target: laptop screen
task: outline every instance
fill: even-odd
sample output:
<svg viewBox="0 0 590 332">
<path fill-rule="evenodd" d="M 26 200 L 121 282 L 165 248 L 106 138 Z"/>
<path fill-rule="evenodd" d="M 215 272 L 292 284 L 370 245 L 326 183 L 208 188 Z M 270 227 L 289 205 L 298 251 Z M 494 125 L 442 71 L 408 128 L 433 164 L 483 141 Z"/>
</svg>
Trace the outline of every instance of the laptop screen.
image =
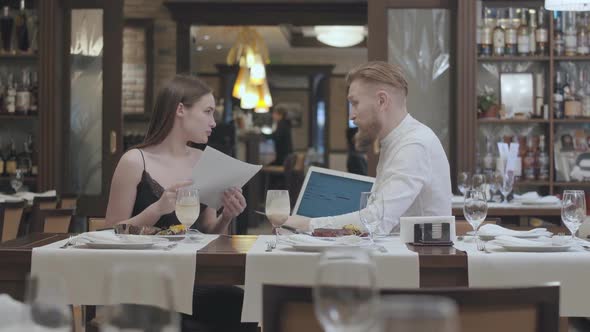
<svg viewBox="0 0 590 332">
<path fill-rule="evenodd" d="M 360 198 L 360 193 L 370 191 L 373 185 L 374 179 L 369 177 L 358 176 L 348 173 L 322 169 L 314 167 L 308 171 L 307 177 L 294 210 L 294 214 L 311 218 L 320 217 L 341 215 L 359 210 Z"/>
</svg>

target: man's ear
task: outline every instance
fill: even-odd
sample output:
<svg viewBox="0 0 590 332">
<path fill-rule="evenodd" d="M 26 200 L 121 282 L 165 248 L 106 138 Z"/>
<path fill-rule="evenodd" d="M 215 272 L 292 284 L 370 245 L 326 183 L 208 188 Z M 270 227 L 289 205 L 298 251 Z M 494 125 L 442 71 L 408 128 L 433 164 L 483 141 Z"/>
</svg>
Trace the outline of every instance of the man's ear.
<svg viewBox="0 0 590 332">
<path fill-rule="evenodd" d="M 378 90 L 376 96 L 377 94 L 377 102 L 380 110 L 385 109 L 387 108 L 390 102 L 390 96 L 383 90 Z"/>
</svg>

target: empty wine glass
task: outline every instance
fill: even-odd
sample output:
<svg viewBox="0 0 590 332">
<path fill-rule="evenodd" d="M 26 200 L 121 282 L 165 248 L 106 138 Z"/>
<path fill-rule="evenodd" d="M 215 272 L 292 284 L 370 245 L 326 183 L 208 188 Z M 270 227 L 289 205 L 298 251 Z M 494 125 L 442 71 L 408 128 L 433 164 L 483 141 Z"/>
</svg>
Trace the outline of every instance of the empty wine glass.
<svg viewBox="0 0 590 332">
<path fill-rule="evenodd" d="M 195 223 L 199 216 L 200 212 L 200 202 L 198 189 L 194 186 L 187 186 L 177 189 L 177 193 L 175 211 L 176 216 L 181 223 L 181 224 L 185 226 L 185 233 L 184 242 L 190 242 L 189 228 Z"/>
<path fill-rule="evenodd" d="M 410 332 L 434 331 L 441 332 L 455 332 L 459 329 L 458 307 L 452 299 L 439 296 L 417 295 L 386 295 L 381 298 L 380 314 L 381 332 L 395 332 L 399 331 Z"/>
<path fill-rule="evenodd" d="M 483 192 L 486 181 L 485 183 L 485 176 L 482 174 L 474 174 L 472 178 L 472 188 Z"/>
<path fill-rule="evenodd" d="M 470 188 L 471 187 L 470 180 L 470 176 L 469 172 L 460 172 L 457 179 L 458 188 L 462 195 L 464 196 L 466 190 Z"/>
<path fill-rule="evenodd" d="M 25 297 L 25 302 L 28 306 L 24 312 L 23 325 L 30 326 L 30 331 L 39 330 L 64 331 L 62 332 L 71 331 L 72 327 L 72 312 L 66 298 L 67 290 L 64 280 L 58 276 L 44 275 L 43 278 L 34 275 L 29 277 L 26 284 Z"/>
<path fill-rule="evenodd" d="M 501 171 L 495 171 L 491 176 L 490 183 L 490 187 L 492 190 L 492 200 L 493 202 L 493 197 L 497 191 L 501 190 L 503 182 L 503 175 Z"/>
<path fill-rule="evenodd" d="M 384 214 L 384 206 L 383 197 L 380 193 L 372 192 L 361 192 L 360 199 L 360 204 L 359 215 L 361 222 L 369 232 L 370 241 L 374 246 L 374 236 L 375 232 L 383 220 Z"/>
<path fill-rule="evenodd" d="M 329 332 L 342 331 L 368 331 L 376 322 L 378 317 L 379 303 L 379 296 L 376 284 L 376 267 L 368 251 L 360 249 L 343 248 L 334 250 L 329 250 L 322 253 L 316 272 L 316 282 L 313 288 L 313 297 L 315 314 L 325 331 Z"/>
<path fill-rule="evenodd" d="M 486 197 L 484 192 L 473 189 L 467 191 L 465 195 L 464 201 L 464 205 L 463 209 L 465 217 L 474 230 L 474 237 L 479 249 L 483 250 L 479 241 L 477 232 L 479 227 L 485 219 L 487 215 L 487 202 Z"/>
<path fill-rule="evenodd" d="M 24 180 L 24 173 L 22 169 L 17 169 L 15 174 L 13 178 L 10 180 L 10 184 L 13 189 L 14 189 L 15 193 L 19 193 L 18 192 L 21 188 L 23 186 Z"/>
<path fill-rule="evenodd" d="M 282 226 L 287 220 L 290 214 L 290 203 L 289 194 L 288 190 L 268 190 L 266 195 L 266 199 L 265 210 L 266 216 L 272 225 L 275 233 L 276 243 L 277 245 L 279 242 L 279 232 Z"/>
<path fill-rule="evenodd" d="M 512 190 L 513 189 L 514 177 L 514 172 L 510 170 L 511 171 L 506 171 L 504 175 L 502 180 L 502 184 L 500 188 L 500 190 L 503 196 L 505 204 L 506 203 L 508 203 L 508 196 Z"/>
<path fill-rule="evenodd" d="M 174 294 L 172 286 L 175 282 L 171 271 L 166 270 L 162 267 L 146 266 L 130 264 L 126 265 L 116 265 L 106 279 L 106 305 L 104 309 L 104 323 L 99 330 L 106 332 L 158 331 L 165 332 L 180 331 L 180 316 L 175 310 Z"/>
<path fill-rule="evenodd" d="M 586 209 L 585 192 L 581 190 L 565 190 L 563 194 L 561 214 L 562 220 L 566 226 L 570 230 L 572 237 L 572 241 L 576 241 L 576 237 L 575 234 L 578 230 L 581 225 L 584 221 L 586 216 Z"/>
</svg>

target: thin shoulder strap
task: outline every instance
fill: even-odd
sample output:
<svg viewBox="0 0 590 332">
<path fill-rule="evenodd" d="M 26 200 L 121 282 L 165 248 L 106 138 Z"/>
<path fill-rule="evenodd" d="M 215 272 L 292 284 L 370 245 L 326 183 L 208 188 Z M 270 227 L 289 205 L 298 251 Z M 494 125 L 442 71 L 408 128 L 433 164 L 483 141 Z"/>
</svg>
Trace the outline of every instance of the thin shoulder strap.
<svg viewBox="0 0 590 332">
<path fill-rule="evenodd" d="M 143 162 L 144 172 L 146 168 L 145 164 L 145 161 L 143 153 L 141 149 L 138 149 L 139 153 L 140 152 Z"/>
</svg>

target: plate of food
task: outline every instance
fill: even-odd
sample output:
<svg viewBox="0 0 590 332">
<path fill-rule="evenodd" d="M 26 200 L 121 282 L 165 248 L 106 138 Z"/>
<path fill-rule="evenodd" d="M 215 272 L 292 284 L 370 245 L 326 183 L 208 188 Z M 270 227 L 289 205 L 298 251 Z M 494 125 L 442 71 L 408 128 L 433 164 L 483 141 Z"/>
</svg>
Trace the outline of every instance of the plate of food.
<svg viewBox="0 0 590 332">
<path fill-rule="evenodd" d="M 181 240 L 185 238 L 186 229 L 184 225 L 173 225 L 167 228 L 162 228 L 151 226 L 138 226 L 126 224 L 119 224 L 114 226 L 116 234 L 129 234 L 138 235 L 155 236 L 155 237 L 167 239 L 171 241 L 176 241 Z M 189 237 L 193 238 L 194 234 L 189 234 Z M 191 230 L 188 231 L 192 233 Z"/>
<path fill-rule="evenodd" d="M 167 240 L 153 237 L 151 236 L 124 234 L 115 234 L 103 232 L 89 232 L 78 236 L 78 240 L 84 243 L 86 247 L 94 249 L 126 249 L 131 250 L 144 249 L 148 249 L 163 242 L 167 242 Z"/>
<path fill-rule="evenodd" d="M 319 237 L 326 238 L 337 237 L 350 236 L 354 235 L 360 237 L 367 237 L 368 233 L 362 231 L 359 227 L 355 225 L 350 224 L 344 226 L 340 229 L 322 228 L 317 228 L 310 234 L 314 237 Z"/>
</svg>

